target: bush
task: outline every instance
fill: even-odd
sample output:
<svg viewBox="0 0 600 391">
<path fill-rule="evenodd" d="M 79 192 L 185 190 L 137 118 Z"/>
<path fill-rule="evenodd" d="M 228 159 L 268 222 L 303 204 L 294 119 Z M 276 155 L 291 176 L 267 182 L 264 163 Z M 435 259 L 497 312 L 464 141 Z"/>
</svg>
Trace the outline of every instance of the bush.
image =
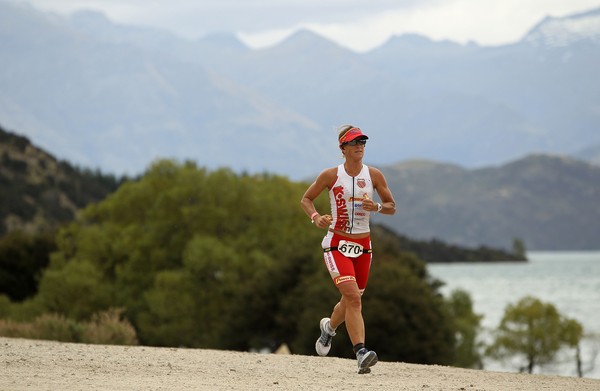
<svg viewBox="0 0 600 391">
<path fill-rule="evenodd" d="M 32 332 L 32 325 L 27 323 L 22 323 L 18 322 L 8 319 L 0 319 L 0 336 L 14 338 L 31 338 Z"/>
<path fill-rule="evenodd" d="M 127 319 L 120 319 L 124 309 L 110 309 L 106 311 L 97 313 L 93 315 L 91 321 L 85 324 L 84 331 L 82 337 L 82 342 L 94 344 L 132 345 L 138 345 L 136 331 Z"/>
<path fill-rule="evenodd" d="M 82 326 L 75 321 L 67 318 L 63 315 L 57 314 L 44 314 L 33 320 L 31 330 L 32 334 L 29 338 L 48 340 L 53 340 L 63 342 L 75 342 L 79 341 L 83 330 Z"/>
<path fill-rule="evenodd" d="M 12 304 L 8 296 L 4 295 L 5 294 L 0 294 L 0 319 L 8 317 L 9 312 L 10 314 L 11 308 L 11 304 Z"/>
<path fill-rule="evenodd" d="M 62 316 L 57 314 L 45 314 L 38 317 L 32 322 L 18 322 L 10 319 L 0 320 L 0 335 L 7 337 L 52 340 L 64 342 L 74 342 L 78 340 L 82 328 L 77 323 Z"/>
<path fill-rule="evenodd" d="M 79 342 L 95 344 L 137 345 L 137 336 L 135 330 L 129 322 L 121 319 L 122 309 L 110 309 L 106 311 L 94 314 L 89 322 L 81 323 L 59 314 L 44 314 L 36 318 L 31 322 L 19 322 L 9 319 L 0 319 L 0 336 L 16 338 L 24 338 L 50 340 L 65 342 Z"/>
</svg>

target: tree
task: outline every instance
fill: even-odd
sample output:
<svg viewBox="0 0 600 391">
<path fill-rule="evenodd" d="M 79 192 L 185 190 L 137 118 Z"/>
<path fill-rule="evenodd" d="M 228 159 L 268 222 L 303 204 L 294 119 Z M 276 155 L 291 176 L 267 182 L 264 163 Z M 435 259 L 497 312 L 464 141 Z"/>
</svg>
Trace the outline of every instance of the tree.
<svg viewBox="0 0 600 391">
<path fill-rule="evenodd" d="M 526 259 L 526 249 L 525 244 L 522 239 L 516 238 L 513 241 L 512 248 L 512 252 L 518 257 L 523 258 L 521 259 Z"/>
<path fill-rule="evenodd" d="M 480 328 L 480 322 L 483 316 L 473 312 L 473 304 L 468 292 L 460 289 L 455 289 L 451 294 L 447 302 L 449 311 L 454 323 L 455 335 L 455 345 L 454 349 L 455 355 L 453 365 L 465 368 L 475 368 L 479 369 L 483 368 L 482 352 L 483 343 L 477 339 Z"/>
<path fill-rule="evenodd" d="M 39 296 L 35 297 L 42 303 L 44 309 L 48 312 L 64 315 L 76 320 L 87 319 L 99 309 L 109 309 L 111 302 L 111 287 L 104 279 L 97 266 L 88 261 L 69 262 L 64 268 L 48 270 L 40 283 Z"/>
<path fill-rule="evenodd" d="M 495 333 L 494 341 L 488 348 L 486 352 L 490 357 L 501 359 L 516 356 L 521 359 L 524 364 L 519 366 L 520 371 L 527 369 L 528 373 L 533 373 L 534 367 L 544 365 L 554 361 L 558 352 L 563 346 L 572 347 L 577 347 L 583 334 L 583 328 L 579 322 L 563 317 L 552 304 L 543 302 L 536 298 L 528 296 L 523 298 L 515 305 L 509 304 Z"/>
<path fill-rule="evenodd" d="M 367 288 L 363 297 L 365 322 L 368 333 L 368 346 L 372 346 L 382 359 L 425 364 L 452 365 L 454 356 L 455 334 L 454 326 L 446 309 L 446 303 L 426 274 L 424 278 L 414 271 L 422 267 L 426 270 L 426 264 L 411 254 L 381 254 L 377 252 Z"/>
<path fill-rule="evenodd" d="M 325 232 L 314 228 L 298 205 L 307 183 L 294 183 L 285 178 L 268 174 L 238 175 L 227 169 L 208 171 L 189 163 L 158 161 L 139 180 L 127 182 L 102 202 L 88 206 L 73 223 L 60 229 L 56 238 L 57 249 L 41 279 L 38 296 L 13 306 L 0 296 L 0 313 L 27 321 L 45 312 L 54 312 L 76 320 L 88 319 L 95 313 L 113 308 L 125 308 L 124 316 L 135 328 L 141 344 L 243 350 L 274 348 L 286 341 L 294 353 L 313 353 L 319 319 L 329 312 L 339 295 L 323 265 L 320 243 Z M 383 230 L 374 229 L 372 236 L 377 251 L 369 289 L 365 295 L 365 311 L 370 343 L 384 359 L 418 363 L 451 364 L 454 353 L 454 327 L 439 291 L 440 283 L 429 276 L 424 262 L 402 249 L 397 236 Z M 342 357 L 352 355 L 349 342 L 345 343 L 341 332 L 334 347 Z M 316 199 L 318 210 L 327 210 L 329 199 L 324 195 Z"/>
<path fill-rule="evenodd" d="M 565 319 L 562 325 L 562 338 L 567 345 L 575 350 L 576 354 L 575 353 L 576 370 L 579 377 L 583 377 L 582 363 L 580 342 L 583 337 L 583 328 L 581 324 L 575 320 L 571 319 Z"/>
<path fill-rule="evenodd" d="M 38 289 L 38 281 L 44 268 L 48 265 L 51 252 L 56 250 L 56 246 L 53 232 L 44 232 L 36 234 L 31 234 L 20 231 L 13 231 L 0 238 L 0 294 L 4 294 L 14 301 L 22 301 L 34 295 Z"/>
</svg>

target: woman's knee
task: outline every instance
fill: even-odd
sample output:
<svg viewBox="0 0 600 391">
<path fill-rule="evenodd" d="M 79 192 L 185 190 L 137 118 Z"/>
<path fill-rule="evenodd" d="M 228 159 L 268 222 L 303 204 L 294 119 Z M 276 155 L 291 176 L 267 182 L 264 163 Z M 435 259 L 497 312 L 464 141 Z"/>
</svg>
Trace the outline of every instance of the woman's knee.
<svg viewBox="0 0 600 391">
<path fill-rule="evenodd" d="M 361 296 L 360 292 L 356 286 L 354 288 L 349 286 L 348 287 L 340 288 L 345 306 L 357 310 L 361 310 Z"/>
</svg>

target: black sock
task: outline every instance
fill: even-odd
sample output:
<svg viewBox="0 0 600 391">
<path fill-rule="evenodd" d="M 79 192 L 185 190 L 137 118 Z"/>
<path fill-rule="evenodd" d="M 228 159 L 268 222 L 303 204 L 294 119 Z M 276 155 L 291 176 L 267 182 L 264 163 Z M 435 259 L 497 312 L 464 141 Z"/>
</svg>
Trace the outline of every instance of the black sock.
<svg viewBox="0 0 600 391">
<path fill-rule="evenodd" d="M 355 345 L 354 344 L 353 349 L 353 350 L 356 355 L 361 349 L 365 348 L 365 344 L 363 343 L 359 343 Z"/>
</svg>

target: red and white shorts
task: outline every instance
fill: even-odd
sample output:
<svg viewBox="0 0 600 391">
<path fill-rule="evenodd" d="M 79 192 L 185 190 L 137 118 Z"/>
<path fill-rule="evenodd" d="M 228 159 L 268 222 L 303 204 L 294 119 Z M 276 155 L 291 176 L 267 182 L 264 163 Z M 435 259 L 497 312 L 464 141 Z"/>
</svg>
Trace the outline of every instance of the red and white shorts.
<svg viewBox="0 0 600 391">
<path fill-rule="evenodd" d="M 355 280 L 361 293 L 363 292 L 367 284 L 372 258 L 371 242 L 370 237 L 358 239 L 351 239 L 329 231 L 322 241 L 322 245 L 324 252 L 324 261 L 333 281 L 336 286 L 342 283 Z M 347 256 L 342 253 L 342 249 L 346 250 L 353 253 Z M 346 246 L 342 247 L 339 242 L 343 245 L 346 240 Z"/>
</svg>

